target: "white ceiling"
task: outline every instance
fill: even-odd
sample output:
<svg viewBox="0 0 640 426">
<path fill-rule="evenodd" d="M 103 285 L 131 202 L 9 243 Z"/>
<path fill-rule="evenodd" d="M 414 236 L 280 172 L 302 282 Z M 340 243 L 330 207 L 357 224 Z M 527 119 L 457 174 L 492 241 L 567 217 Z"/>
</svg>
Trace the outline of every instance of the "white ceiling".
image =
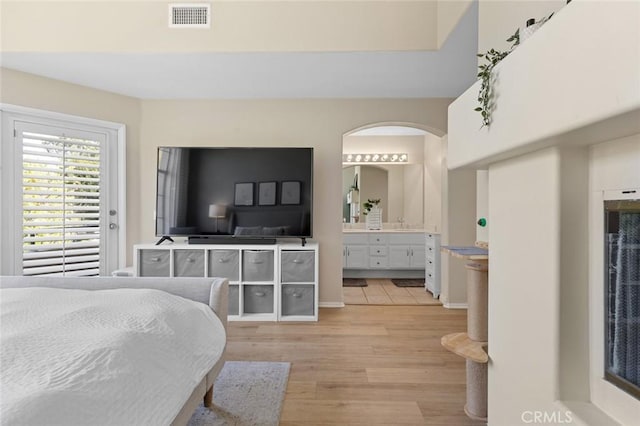
<svg viewBox="0 0 640 426">
<path fill-rule="evenodd" d="M 229 53 L 55 53 L 19 52 L 1 53 L 0 66 L 143 99 L 220 99 L 243 98 L 400 98 L 457 97 L 476 80 L 477 24 L 477 8 L 474 4 L 465 14 L 442 48 L 437 51 L 375 52 Z"/>
</svg>

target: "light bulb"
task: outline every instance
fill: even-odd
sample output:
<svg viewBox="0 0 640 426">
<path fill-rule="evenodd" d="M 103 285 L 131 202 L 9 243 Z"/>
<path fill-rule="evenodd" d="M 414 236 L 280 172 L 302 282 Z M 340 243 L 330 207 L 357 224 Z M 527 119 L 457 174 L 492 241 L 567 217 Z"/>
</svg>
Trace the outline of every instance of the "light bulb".
<svg viewBox="0 0 640 426">
<path fill-rule="evenodd" d="M 369 155 L 365 155 L 364 160 L 365 161 L 369 161 L 371 158 L 371 156 Z"/>
<path fill-rule="evenodd" d="M 398 155 L 397 154 L 393 154 L 391 158 L 391 161 L 396 161 L 398 159 Z"/>
<path fill-rule="evenodd" d="M 377 154 L 375 154 L 372 158 L 373 161 L 378 161 L 379 159 L 379 155 Z"/>
<path fill-rule="evenodd" d="M 347 156 L 347 161 L 350 162 L 352 161 L 353 157 L 354 156 L 350 154 L 348 155 Z"/>
<path fill-rule="evenodd" d="M 400 157 L 400 161 L 407 161 L 407 156 L 406 154 L 402 154 Z"/>
<path fill-rule="evenodd" d="M 386 161 L 388 160 L 388 156 L 389 155 L 385 154 L 383 155 L 382 156 L 382 161 Z"/>
<path fill-rule="evenodd" d="M 360 162 L 362 160 L 362 156 L 361 155 L 357 155 L 355 158 L 356 162 Z"/>
</svg>

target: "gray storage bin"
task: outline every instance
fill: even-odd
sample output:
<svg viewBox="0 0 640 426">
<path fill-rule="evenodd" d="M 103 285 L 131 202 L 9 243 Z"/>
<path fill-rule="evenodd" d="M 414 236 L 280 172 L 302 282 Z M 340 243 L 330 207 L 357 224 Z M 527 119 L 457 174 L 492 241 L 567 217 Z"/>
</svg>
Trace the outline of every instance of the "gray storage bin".
<svg viewBox="0 0 640 426">
<path fill-rule="evenodd" d="M 228 315 L 239 315 L 239 285 L 230 285 L 229 288 L 228 311 Z"/>
<path fill-rule="evenodd" d="M 174 277 L 204 277 L 204 250 L 174 250 Z"/>
<path fill-rule="evenodd" d="M 208 275 L 211 277 L 221 277 L 226 278 L 230 281 L 239 281 L 239 250 L 211 250 L 209 253 L 209 268 Z"/>
<path fill-rule="evenodd" d="M 139 275 L 145 277 L 170 277 L 170 250 L 163 250 L 145 249 L 139 251 L 139 259 L 140 263 L 139 270 Z"/>
<path fill-rule="evenodd" d="M 243 250 L 243 281 L 264 282 L 269 282 L 274 280 L 274 252 L 271 250 Z"/>
<path fill-rule="evenodd" d="M 313 285 L 284 285 L 280 288 L 282 292 L 281 297 L 282 301 L 281 310 L 281 315 L 286 316 L 298 315 L 301 316 L 314 316 L 314 299 L 315 297 Z"/>
<path fill-rule="evenodd" d="M 281 251 L 281 282 L 314 282 L 315 270 L 315 259 L 313 251 Z"/>
<path fill-rule="evenodd" d="M 270 285 L 245 285 L 243 288 L 243 313 L 247 314 L 260 313 L 274 313 L 274 287 Z"/>
</svg>

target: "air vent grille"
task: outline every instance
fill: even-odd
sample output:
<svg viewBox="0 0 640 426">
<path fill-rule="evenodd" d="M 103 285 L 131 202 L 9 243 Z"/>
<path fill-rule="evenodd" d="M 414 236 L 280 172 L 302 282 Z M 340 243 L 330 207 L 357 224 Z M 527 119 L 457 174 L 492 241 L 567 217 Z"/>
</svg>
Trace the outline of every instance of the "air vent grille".
<svg viewBox="0 0 640 426">
<path fill-rule="evenodd" d="M 176 28 L 210 28 L 210 4 L 206 3 L 180 3 L 178 4 L 169 4 L 169 27 Z"/>
</svg>

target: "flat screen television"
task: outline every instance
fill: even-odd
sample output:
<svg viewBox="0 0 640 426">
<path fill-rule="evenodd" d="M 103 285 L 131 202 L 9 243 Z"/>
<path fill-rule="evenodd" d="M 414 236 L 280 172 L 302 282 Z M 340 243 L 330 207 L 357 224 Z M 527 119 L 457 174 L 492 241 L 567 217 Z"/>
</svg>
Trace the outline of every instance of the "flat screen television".
<svg viewBox="0 0 640 426">
<path fill-rule="evenodd" d="M 222 240 L 231 240 L 290 238 L 312 238 L 313 164 L 313 148 L 229 148 L 207 147 L 159 147 L 157 156 L 156 227 L 156 236 L 186 236 L 195 242 Z"/>
</svg>

